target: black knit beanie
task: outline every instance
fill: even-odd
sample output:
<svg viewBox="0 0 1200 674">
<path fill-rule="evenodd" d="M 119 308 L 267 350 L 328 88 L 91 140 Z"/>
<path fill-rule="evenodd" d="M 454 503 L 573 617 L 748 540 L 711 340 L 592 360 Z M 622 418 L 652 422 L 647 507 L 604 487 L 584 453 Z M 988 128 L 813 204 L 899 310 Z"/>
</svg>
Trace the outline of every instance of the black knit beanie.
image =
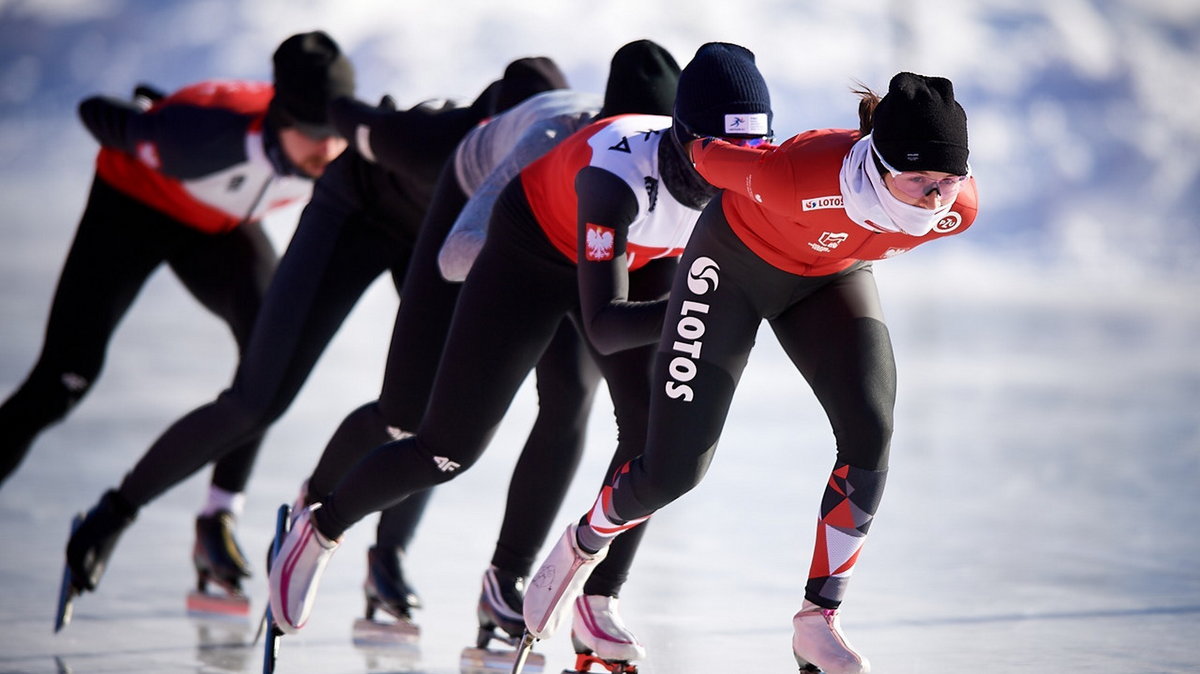
<svg viewBox="0 0 1200 674">
<path fill-rule="evenodd" d="M 534 95 L 547 91 L 568 88 L 567 79 L 553 60 L 546 57 L 529 57 L 516 60 L 508 65 L 495 91 L 495 98 L 492 104 L 491 114 L 498 114 Z"/>
<path fill-rule="evenodd" d="M 773 115 L 767 85 L 755 63 L 755 56 L 750 50 L 735 44 L 713 42 L 702 45 L 680 74 L 674 109 L 674 120 L 677 136 L 683 141 L 705 136 L 728 137 L 755 137 L 769 135 Z"/>
<path fill-rule="evenodd" d="M 947 79 L 902 72 L 892 77 L 888 92 L 874 110 L 872 136 L 876 148 L 889 165 L 900 171 L 935 171 L 964 176 L 968 171 L 968 137 L 965 111 L 955 100 L 952 83 Z"/>
<path fill-rule="evenodd" d="M 330 102 L 342 96 L 354 96 L 355 79 L 353 66 L 334 40 L 322 30 L 292 35 L 280 45 L 273 55 L 275 92 L 267 114 L 278 128 L 295 127 L 310 137 L 322 138 L 338 134 L 328 118 L 327 106 Z"/>
<path fill-rule="evenodd" d="M 630 113 L 671 116 L 675 100 L 680 73 L 680 68 L 668 50 L 649 40 L 638 40 L 628 43 L 617 50 L 612 58 L 605 93 L 603 106 L 599 114 L 601 118 Z"/>
</svg>

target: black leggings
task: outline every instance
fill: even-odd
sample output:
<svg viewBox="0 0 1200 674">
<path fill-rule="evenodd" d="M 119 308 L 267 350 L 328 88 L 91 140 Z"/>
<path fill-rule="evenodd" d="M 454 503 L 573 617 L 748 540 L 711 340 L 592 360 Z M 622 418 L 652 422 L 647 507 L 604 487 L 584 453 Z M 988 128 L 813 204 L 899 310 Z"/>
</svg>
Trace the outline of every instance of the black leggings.
<svg viewBox="0 0 1200 674">
<path fill-rule="evenodd" d="M 0 484 L 16 469 L 41 431 L 64 418 L 92 387 L 102 371 L 106 352 L 114 331 L 152 272 L 165 261 L 191 294 L 228 325 L 240 353 L 245 354 L 255 315 L 259 312 L 277 255 L 259 223 L 249 223 L 221 235 L 204 234 L 122 193 L 97 177 L 63 268 L 48 319 L 42 351 L 29 376 L 0 408 Z M 258 447 L 253 442 L 236 442 L 214 469 L 214 484 L 240 474 L 243 463 L 252 462 Z"/>
<path fill-rule="evenodd" d="M 678 498 L 701 481 L 712 459 L 735 390 L 750 353 L 761 321 L 767 320 L 788 357 L 810 385 L 831 423 L 837 447 L 837 463 L 869 471 L 883 471 L 887 466 L 896 390 L 895 360 L 870 266 L 861 263 L 842 273 L 820 277 L 801 277 L 778 270 L 754 255 L 730 230 L 717 199 L 704 211 L 680 264 L 655 362 L 649 430 L 645 454 L 634 461 L 613 492 L 612 510 L 624 522 L 646 516 Z"/>
<path fill-rule="evenodd" d="M 311 500 L 320 500 L 367 452 L 392 439 L 388 432 L 416 430 L 424 414 L 461 285 L 443 280 L 437 264 L 438 251 L 467 199 L 454 173 L 453 162 L 447 162 L 438 182 L 430 208 L 423 223 L 404 283 L 404 298 L 397 311 L 380 398 L 351 411 L 333 435 L 308 481 Z M 548 532 L 581 457 L 586 426 L 600 374 L 570 321 L 564 319 L 537 367 L 538 413 L 514 475 L 493 564 L 520 577 L 527 575 Z M 408 547 L 431 491 L 427 489 L 382 512 L 376 541 L 380 546 Z M 530 482 L 544 471 L 550 471 L 563 482 L 550 489 L 533 488 Z"/>
<path fill-rule="evenodd" d="M 382 272 L 390 270 L 397 288 L 407 267 L 412 243 L 401 239 L 368 222 L 365 210 L 349 204 L 320 181 L 302 214 L 296 230 L 271 282 L 248 344 L 241 357 L 232 385 L 211 402 L 178 419 L 159 437 L 121 482 L 120 493 L 133 505 L 141 507 L 210 462 L 242 447 L 258 448 L 267 429 L 292 403 L 322 352 L 366 289 Z"/>
<path fill-rule="evenodd" d="M 471 466 L 483 453 L 521 385 L 559 331 L 564 319 L 578 317 L 579 305 L 576 266 L 550 245 L 534 221 L 518 180 L 503 193 L 494 210 L 486 243 L 462 287 L 425 416 L 412 437 L 376 448 L 346 474 L 315 514 L 318 529 L 333 537 L 372 512 L 384 509 L 425 488 L 448 481 Z M 615 468 L 641 453 L 645 435 L 649 393 L 649 367 L 653 345 L 605 356 L 589 349 L 609 387 L 619 431 L 618 446 L 611 465 Z M 584 590 L 588 593 L 615 595 L 624 581 L 642 530 L 642 526 L 619 541 Z M 648 276 L 633 273 L 630 282 L 640 298 L 660 297 L 667 291 L 665 282 L 654 287 Z M 559 479 L 538 480 L 540 486 Z"/>
</svg>

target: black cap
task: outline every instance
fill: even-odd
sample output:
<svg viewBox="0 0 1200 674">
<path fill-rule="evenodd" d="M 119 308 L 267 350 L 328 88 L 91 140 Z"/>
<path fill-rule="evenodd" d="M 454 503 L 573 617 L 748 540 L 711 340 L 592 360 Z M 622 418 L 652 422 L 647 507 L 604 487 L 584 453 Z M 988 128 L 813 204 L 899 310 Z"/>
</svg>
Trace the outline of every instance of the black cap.
<svg viewBox="0 0 1200 674">
<path fill-rule="evenodd" d="M 610 65 L 603 106 L 599 114 L 601 118 L 630 113 L 658 115 L 672 115 L 680 73 L 680 67 L 668 51 L 650 40 L 637 40 L 623 46 L 615 52 Z"/>
<path fill-rule="evenodd" d="M 754 137 L 770 135 L 770 127 L 773 115 L 768 87 L 756 65 L 754 53 L 744 47 L 730 43 L 712 42 L 701 46 L 690 63 L 686 65 L 680 75 L 674 110 L 675 123 L 685 135 L 676 134 L 683 140 L 690 140 L 685 136 Z"/>
<path fill-rule="evenodd" d="M 547 91 L 568 88 L 567 79 L 553 60 L 546 57 L 528 57 L 513 61 L 507 66 L 499 85 L 495 90 L 495 98 L 492 105 L 492 114 L 498 114 L 514 106 L 532 96 Z"/>
<path fill-rule="evenodd" d="M 330 36 L 321 30 L 291 36 L 280 45 L 273 55 L 274 71 L 274 95 L 269 110 L 269 116 L 279 128 L 295 127 L 308 136 L 319 138 L 337 135 L 337 131 L 329 120 L 327 108 L 329 103 L 340 97 L 354 95 L 355 81 L 353 65 Z"/>
<path fill-rule="evenodd" d="M 968 137 L 965 111 L 955 100 L 952 83 L 948 79 L 900 72 L 891 79 L 888 92 L 878 104 L 873 114 L 872 136 L 875 147 L 887 164 L 900 171 L 935 171 L 964 176 L 968 171 Z"/>
</svg>

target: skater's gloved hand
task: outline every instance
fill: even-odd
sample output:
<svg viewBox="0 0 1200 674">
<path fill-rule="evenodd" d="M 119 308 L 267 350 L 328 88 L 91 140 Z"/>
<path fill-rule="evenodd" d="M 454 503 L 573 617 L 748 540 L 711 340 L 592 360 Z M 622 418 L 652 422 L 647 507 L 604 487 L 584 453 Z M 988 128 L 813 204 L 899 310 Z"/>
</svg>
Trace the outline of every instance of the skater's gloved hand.
<svg viewBox="0 0 1200 674">
<path fill-rule="evenodd" d="M 134 102 L 144 109 L 148 109 L 153 103 L 165 98 L 166 93 L 151 85 L 144 83 L 138 83 L 135 87 L 132 94 L 132 98 Z"/>
<path fill-rule="evenodd" d="M 371 134 L 389 115 L 397 113 L 394 99 L 389 95 L 384 95 L 377 106 L 349 97 L 342 97 L 335 100 L 329 106 L 330 119 L 337 130 L 361 156 L 374 163 L 376 159 L 376 154 L 371 146 Z"/>
</svg>

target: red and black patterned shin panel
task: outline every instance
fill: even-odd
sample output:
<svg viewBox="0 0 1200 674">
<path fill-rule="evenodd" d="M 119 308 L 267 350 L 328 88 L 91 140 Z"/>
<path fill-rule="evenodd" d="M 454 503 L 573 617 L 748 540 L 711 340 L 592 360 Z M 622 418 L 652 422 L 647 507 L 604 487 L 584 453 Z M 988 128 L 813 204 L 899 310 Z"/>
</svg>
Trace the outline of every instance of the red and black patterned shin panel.
<svg viewBox="0 0 1200 674">
<path fill-rule="evenodd" d="M 649 515 L 642 516 L 628 521 L 622 519 L 615 513 L 612 503 L 612 497 L 614 489 L 620 489 L 623 477 L 630 471 L 628 462 L 616 471 L 609 485 L 603 487 L 587 517 L 588 531 L 581 531 L 579 535 L 581 543 L 588 549 L 594 544 L 605 543 L 625 531 L 637 526 L 648 519 Z"/>
<path fill-rule="evenodd" d="M 838 608 L 844 596 L 847 585 L 882 496 L 887 472 L 858 469 L 846 464 L 837 464 L 832 472 L 824 493 L 817 528 L 815 547 L 806 590 L 806 599 L 828 608 Z"/>
</svg>

